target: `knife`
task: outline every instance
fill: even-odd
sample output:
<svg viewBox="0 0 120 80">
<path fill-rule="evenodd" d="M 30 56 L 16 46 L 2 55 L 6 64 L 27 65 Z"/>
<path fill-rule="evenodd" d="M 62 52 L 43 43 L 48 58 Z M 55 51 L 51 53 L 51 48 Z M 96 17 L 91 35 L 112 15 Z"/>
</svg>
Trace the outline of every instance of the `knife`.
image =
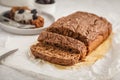
<svg viewBox="0 0 120 80">
<path fill-rule="evenodd" d="M 34 71 L 30 71 L 22 69 L 15 68 L 9 65 L 2 63 L 2 60 L 6 58 L 17 51 L 18 51 L 18 49 L 14 49 L 14 50 L 9 51 L 6 53 L 0 56 L 0 65 L 7 67 L 16 71 L 20 73 L 30 77 L 35 78 L 35 80 L 62 80 L 64 79 L 60 79 L 53 77 L 42 74 L 33 72 Z"/>
<path fill-rule="evenodd" d="M 18 49 L 14 49 L 14 50 L 9 51 L 0 56 L 0 64 L 2 64 L 2 60 L 6 58 L 10 55 L 16 52 L 17 50 L 18 52 Z"/>
</svg>

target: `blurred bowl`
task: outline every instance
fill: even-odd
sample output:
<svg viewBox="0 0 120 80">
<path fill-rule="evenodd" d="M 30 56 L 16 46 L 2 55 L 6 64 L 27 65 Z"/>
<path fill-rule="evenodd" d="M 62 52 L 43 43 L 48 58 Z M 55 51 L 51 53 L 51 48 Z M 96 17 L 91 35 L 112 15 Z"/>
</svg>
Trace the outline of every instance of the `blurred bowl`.
<svg viewBox="0 0 120 80">
<path fill-rule="evenodd" d="M 37 10 L 39 12 L 43 11 L 44 12 L 51 13 L 49 14 L 54 14 L 55 12 L 56 6 L 56 2 L 55 2 L 51 4 L 41 4 L 36 2 L 35 1 L 34 6 Z"/>
</svg>

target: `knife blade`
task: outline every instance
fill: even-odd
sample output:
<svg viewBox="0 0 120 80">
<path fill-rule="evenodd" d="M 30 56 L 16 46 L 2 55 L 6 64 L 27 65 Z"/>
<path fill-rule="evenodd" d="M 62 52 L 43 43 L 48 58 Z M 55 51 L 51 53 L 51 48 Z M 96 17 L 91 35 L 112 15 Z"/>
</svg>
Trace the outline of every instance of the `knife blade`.
<svg viewBox="0 0 120 80">
<path fill-rule="evenodd" d="M 16 52 L 17 50 L 18 52 L 18 49 L 14 49 L 14 50 L 9 51 L 0 56 L 0 63 L 3 63 L 1 61 L 10 55 Z"/>
</svg>

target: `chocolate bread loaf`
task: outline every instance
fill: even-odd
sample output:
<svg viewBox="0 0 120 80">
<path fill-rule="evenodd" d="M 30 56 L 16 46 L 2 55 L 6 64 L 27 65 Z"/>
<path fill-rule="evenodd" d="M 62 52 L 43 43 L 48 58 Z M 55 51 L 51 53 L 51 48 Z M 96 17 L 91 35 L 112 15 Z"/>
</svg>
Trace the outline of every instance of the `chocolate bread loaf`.
<svg viewBox="0 0 120 80">
<path fill-rule="evenodd" d="M 82 58 L 83 59 L 94 50 L 102 43 L 106 40 L 111 33 L 112 31 L 112 25 L 104 18 L 103 18 L 91 13 L 83 12 L 81 12 L 79 11 L 65 17 L 63 17 L 57 20 L 57 21 L 50 25 L 50 27 L 45 30 L 46 31 L 41 32 L 38 38 L 38 43 L 34 45 L 31 46 L 31 51 L 34 56 L 38 58 L 40 58 L 46 61 L 57 64 L 67 66 L 73 65 L 77 63 L 81 62 Z"/>
<path fill-rule="evenodd" d="M 47 31 L 48 31 L 59 34 L 66 36 L 68 36 L 75 39 L 82 41 L 87 47 L 88 48 L 88 52 L 90 52 L 96 48 L 100 44 L 110 35 L 111 31 L 112 27 L 111 29 L 111 24 L 104 18 L 97 16 L 97 15 L 85 12 L 76 12 L 72 14 L 65 17 L 63 17 L 59 19 L 48 28 Z"/>
</svg>

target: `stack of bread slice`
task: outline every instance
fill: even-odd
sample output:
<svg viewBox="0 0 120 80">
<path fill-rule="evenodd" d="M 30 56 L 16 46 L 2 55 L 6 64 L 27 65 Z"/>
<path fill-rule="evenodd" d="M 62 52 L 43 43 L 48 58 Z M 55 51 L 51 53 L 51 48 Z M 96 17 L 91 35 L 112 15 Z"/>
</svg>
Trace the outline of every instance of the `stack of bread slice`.
<svg viewBox="0 0 120 80">
<path fill-rule="evenodd" d="M 102 43 L 108 38 L 112 31 L 112 26 L 105 18 L 97 16 L 97 15 L 91 13 L 83 12 L 78 11 L 65 17 L 63 17 L 59 19 L 48 27 L 47 29 L 41 32 L 38 38 L 38 43 L 31 46 L 31 51 L 34 56 L 41 59 L 52 63 L 61 65 L 66 66 L 70 66 L 80 62 L 89 54 L 94 50 Z"/>
</svg>

